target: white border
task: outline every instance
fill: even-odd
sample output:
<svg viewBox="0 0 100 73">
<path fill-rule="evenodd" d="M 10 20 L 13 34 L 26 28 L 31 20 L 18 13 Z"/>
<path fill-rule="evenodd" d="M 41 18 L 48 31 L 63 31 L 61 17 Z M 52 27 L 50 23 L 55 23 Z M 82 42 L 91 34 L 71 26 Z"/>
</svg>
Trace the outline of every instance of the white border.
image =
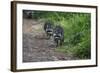
<svg viewBox="0 0 100 73">
<path fill-rule="evenodd" d="M 30 69 L 34 68 L 32 69 L 39 68 L 44 68 L 59 67 L 74 66 L 90 65 L 95 65 L 96 63 L 96 59 L 95 61 L 96 57 L 96 48 L 94 47 L 96 47 L 95 43 L 96 43 L 95 39 L 96 41 L 96 35 L 95 37 L 96 30 L 95 32 L 96 28 L 95 30 L 96 26 L 96 19 L 95 21 L 96 17 L 96 10 L 93 8 L 89 8 L 73 7 L 66 7 L 60 6 L 62 7 L 58 6 L 51 6 L 47 5 L 49 6 L 43 5 L 37 5 L 21 4 L 17 4 L 17 69 Z M 36 62 L 26 63 L 22 63 L 22 21 L 23 23 L 22 18 L 22 11 L 23 9 L 36 10 L 52 11 L 56 11 L 69 12 L 78 12 L 91 13 L 91 48 L 92 46 L 91 51 L 91 60 L 76 60 L 66 61 L 62 61 L 46 62 Z"/>
</svg>

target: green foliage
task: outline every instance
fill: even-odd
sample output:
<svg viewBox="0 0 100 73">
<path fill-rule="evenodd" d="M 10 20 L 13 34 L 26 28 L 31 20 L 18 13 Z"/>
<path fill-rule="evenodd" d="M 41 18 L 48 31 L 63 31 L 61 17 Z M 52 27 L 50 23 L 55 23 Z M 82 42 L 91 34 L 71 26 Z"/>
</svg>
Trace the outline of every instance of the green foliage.
<svg viewBox="0 0 100 73">
<path fill-rule="evenodd" d="M 63 46 L 58 47 L 56 50 L 62 52 L 69 54 L 73 54 L 72 55 L 81 59 L 87 59 L 88 57 L 88 60 L 91 56 L 91 51 L 90 53 L 91 49 L 91 14 L 89 13 L 83 13 L 67 12 L 62 12 L 46 11 L 34 11 L 33 16 L 33 18 L 40 19 L 44 19 L 46 21 L 48 20 L 53 22 L 55 26 L 56 25 L 59 25 L 63 27 L 64 31 L 64 42 Z"/>
</svg>

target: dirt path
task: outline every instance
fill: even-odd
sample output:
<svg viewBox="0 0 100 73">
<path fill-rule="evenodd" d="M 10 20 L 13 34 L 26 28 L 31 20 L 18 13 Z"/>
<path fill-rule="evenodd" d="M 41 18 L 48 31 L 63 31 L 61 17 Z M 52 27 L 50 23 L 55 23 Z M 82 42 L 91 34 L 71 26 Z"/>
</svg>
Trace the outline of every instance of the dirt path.
<svg viewBox="0 0 100 73">
<path fill-rule="evenodd" d="M 71 57 L 63 53 L 59 52 L 56 51 L 55 48 L 56 50 L 55 44 L 52 38 L 51 39 L 47 39 L 46 35 L 43 29 L 43 23 L 44 25 L 43 21 L 37 21 L 30 19 L 24 19 L 23 22 L 23 62 L 34 62 L 47 61 L 51 61 L 66 60 L 70 60 L 71 58 Z"/>
</svg>

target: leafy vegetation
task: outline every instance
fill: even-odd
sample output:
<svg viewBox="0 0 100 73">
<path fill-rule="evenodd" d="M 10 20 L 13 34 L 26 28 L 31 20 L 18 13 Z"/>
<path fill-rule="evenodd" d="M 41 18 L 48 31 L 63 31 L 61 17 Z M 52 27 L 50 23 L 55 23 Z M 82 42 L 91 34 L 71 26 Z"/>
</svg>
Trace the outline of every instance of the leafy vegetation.
<svg viewBox="0 0 100 73">
<path fill-rule="evenodd" d="M 80 59 L 87 59 L 91 58 L 91 51 L 90 53 L 91 49 L 91 14 L 89 13 L 83 13 L 67 12 L 62 12 L 46 11 L 33 11 L 32 18 L 35 19 L 44 19 L 45 21 L 49 21 L 48 20 L 53 22 L 55 26 L 56 25 L 59 25 L 63 27 L 64 31 L 64 44 L 56 49 L 56 51 L 65 52 L 63 53 L 74 55 L 72 56 L 76 57 Z"/>
</svg>

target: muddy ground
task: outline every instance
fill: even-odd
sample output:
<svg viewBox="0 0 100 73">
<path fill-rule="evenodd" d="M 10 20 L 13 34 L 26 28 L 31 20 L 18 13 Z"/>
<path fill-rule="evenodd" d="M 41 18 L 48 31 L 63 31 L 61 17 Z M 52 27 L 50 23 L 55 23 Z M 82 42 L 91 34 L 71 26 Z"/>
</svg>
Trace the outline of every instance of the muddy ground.
<svg viewBox="0 0 100 73">
<path fill-rule="evenodd" d="M 64 53 L 56 51 L 55 49 L 57 49 L 55 46 L 55 44 L 53 40 L 53 38 L 49 39 L 48 39 L 43 29 L 43 24 L 44 24 L 43 20 L 39 20 L 27 19 L 23 19 L 23 62 L 38 62 L 47 61 L 51 61 L 66 60 L 71 60 L 72 58 L 72 57 Z"/>
</svg>

